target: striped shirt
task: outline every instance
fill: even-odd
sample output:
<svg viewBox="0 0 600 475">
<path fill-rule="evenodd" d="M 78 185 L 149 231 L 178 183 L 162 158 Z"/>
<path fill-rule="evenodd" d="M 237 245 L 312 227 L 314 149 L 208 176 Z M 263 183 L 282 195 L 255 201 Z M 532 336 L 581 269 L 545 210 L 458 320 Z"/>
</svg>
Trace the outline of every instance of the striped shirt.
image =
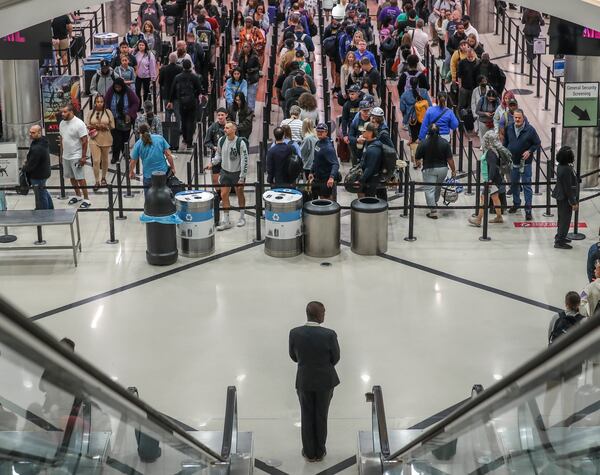
<svg viewBox="0 0 600 475">
<path fill-rule="evenodd" d="M 280 126 L 287 125 L 290 127 L 292 135 L 292 140 L 296 142 L 301 142 L 303 138 L 302 135 L 302 120 L 298 119 L 288 118 L 290 119 L 285 119 L 281 122 Z"/>
</svg>

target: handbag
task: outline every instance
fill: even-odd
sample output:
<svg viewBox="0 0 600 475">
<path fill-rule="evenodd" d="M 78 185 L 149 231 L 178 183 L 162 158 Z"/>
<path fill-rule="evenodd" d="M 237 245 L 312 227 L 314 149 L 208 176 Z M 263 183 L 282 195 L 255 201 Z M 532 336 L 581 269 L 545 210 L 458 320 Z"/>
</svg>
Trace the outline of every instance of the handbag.
<svg viewBox="0 0 600 475">
<path fill-rule="evenodd" d="M 29 193 L 30 187 L 31 185 L 26 173 L 22 168 L 19 173 L 19 184 L 16 188 L 16 192 L 20 195 L 26 195 Z"/>
<path fill-rule="evenodd" d="M 98 131 L 97 129 L 92 127 L 88 129 L 88 136 L 92 139 L 96 138 L 98 135 Z"/>
<path fill-rule="evenodd" d="M 171 190 L 174 195 L 180 192 L 185 191 L 185 186 L 183 182 L 177 178 L 170 167 L 167 172 L 167 185 Z"/>
</svg>

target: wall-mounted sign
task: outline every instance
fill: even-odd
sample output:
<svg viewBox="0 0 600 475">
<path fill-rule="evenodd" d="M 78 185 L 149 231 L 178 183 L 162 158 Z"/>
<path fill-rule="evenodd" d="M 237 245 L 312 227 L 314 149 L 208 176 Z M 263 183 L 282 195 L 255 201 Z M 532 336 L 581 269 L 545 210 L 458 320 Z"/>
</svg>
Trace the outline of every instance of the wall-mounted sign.
<svg viewBox="0 0 600 475">
<path fill-rule="evenodd" d="M 564 59 L 556 59 L 554 60 L 553 61 L 553 69 L 552 67 L 553 76 L 556 78 L 560 77 L 564 77 L 565 73 L 566 60 Z"/>
<path fill-rule="evenodd" d="M 19 185 L 18 151 L 16 143 L 0 143 L 0 187 L 7 187 Z"/>
<path fill-rule="evenodd" d="M 52 36 L 50 24 L 50 20 L 0 38 L 0 60 L 38 60 L 46 58 L 52 54 L 52 44 L 51 40 Z"/>
<path fill-rule="evenodd" d="M 596 127 L 598 124 L 598 106 L 600 83 L 596 82 L 567 82 L 564 86 L 563 115 L 563 127 Z"/>
</svg>

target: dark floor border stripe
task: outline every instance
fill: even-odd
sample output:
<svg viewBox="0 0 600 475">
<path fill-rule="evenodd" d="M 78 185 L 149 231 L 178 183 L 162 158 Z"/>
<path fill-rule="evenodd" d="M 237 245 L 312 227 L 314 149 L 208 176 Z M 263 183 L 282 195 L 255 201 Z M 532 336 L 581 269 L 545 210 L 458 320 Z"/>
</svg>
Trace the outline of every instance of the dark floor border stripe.
<svg viewBox="0 0 600 475">
<path fill-rule="evenodd" d="M 356 464 L 357 460 L 356 455 L 348 458 L 325 470 L 317 473 L 316 475 L 334 475 L 341 472 L 346 469 Z"/>
<path fill-rule="evenodd" d="M 262 245 L 265 241 L 258 241 L 211 256 L 204 259 L 175 268 L 166 271 L 125 285 L 84 299 L 67 304 L 62 306 L 36 315 L 30 318 L 33 322 L 89 303 L 101 299 L 150 283 L 210 262 Z"/>
<path fill-rule="evenodd" d="M 275 467 L 273 467 L 260 460 L 255 458 L 254 463 L 255 468 L 256 468 L 262 471 L 271 475 L 288 475 L 287 473 L 280 470 Z"/>
<path fill-rule="evenodd" d="M 442 420 L 461 406 L 470 400 L 470 398 L 468 398 L 443 410 L 439 412 L 408 428 L 410 430 L 421 430 L 425 429 Z"/>
<path fill-rule="evenodd" d="M 498 295 L 543 309 L 554 312 L 561 312 L 560 308 L 544 303 L 519 295 L 467 279 L 442 271 L 387 254 L 379 254 L 382 258 L 426 272 L 469 286 Z"/>
</svg>

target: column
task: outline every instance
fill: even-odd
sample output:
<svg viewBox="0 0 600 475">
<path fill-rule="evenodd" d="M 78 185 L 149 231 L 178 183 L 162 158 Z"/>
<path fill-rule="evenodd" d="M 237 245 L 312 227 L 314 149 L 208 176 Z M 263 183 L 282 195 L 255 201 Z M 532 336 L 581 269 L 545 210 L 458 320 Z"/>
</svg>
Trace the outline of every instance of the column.
<svg viewBox="0 0 600 475">
<path fill-rule="evenodd" d="M 114 0 L 109 2 L 105 3 L 106 31 L 107 32 L 117 33 L 120 37 L 124 36 L 129 30 L 132 21 L 131 8 L 131 0 Z"/>
<path fill-rule="evenodd" d="M 595 82 L 600 75 L 600 57 L 590 56 L 566 56 L 565 82 Z M 582 141 L 582 153 L 581 174 L 600 168 L 600 161 L 599 157 L 600 149 L 600 129 L 597 127 L 588 127 L 583 128 Z M 577 142 L 577 128 L 562 128 L 562 144 L 571 146 L 576 152 Z M 596 174 L 584 179 L 582 183 L 582 187 L 594 187 L 598 185 L 598 177 Z M 562 118 L 560 115 L 559 120 L 562 124 Z M 561 88 L 561 96 L 563 95 Z"/>
<path fill-rule="evenodd" d="M 39 68 L 39 60 L 2 60 L 0 64 L 0 82 L 1 90 L 3 129 L 5 141 L 16 142 L 19 149 L 19 164 L 21 165 L 26 157 L 29 144 L 29 128 L 36 123 L 41 125 L 42 119 Z"/>
<path fill-rule="evenodd" d="M 494 8 L 494 0 L 470 0 L 470 11 L 471 23 L 477 30 L 479 34 L 493 33 L 495 25 Z"/>
</svg>

